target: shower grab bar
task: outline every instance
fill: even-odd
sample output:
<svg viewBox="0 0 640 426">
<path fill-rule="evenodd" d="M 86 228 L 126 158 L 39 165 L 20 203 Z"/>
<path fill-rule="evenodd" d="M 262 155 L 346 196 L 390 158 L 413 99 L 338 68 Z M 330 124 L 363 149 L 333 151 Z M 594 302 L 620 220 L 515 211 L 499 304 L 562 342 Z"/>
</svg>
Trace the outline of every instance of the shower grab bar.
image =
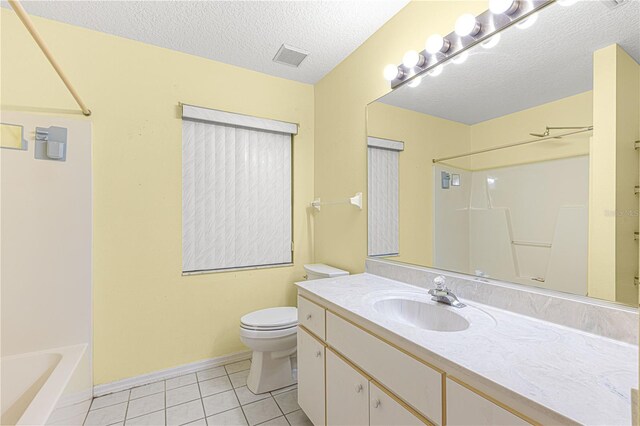
<svg viewBox="0 0 640 426">
<path fill-rule="evenodd" d="M 38 31 L 35 27 L 31 19 L 21 4 L 19 0 L 8 0 L 9 3 L 37 44 L 40 48 L 71 94 L 81 109 L 83 114 L 86 116 L 91 116 L 91 111 L 82 100 L 57 61 L 56 60 Z"/>
<path fill-rule="evenodd" d="M 537 142 L 540 142 L 552 139 L 556 139 L 576 134 L 587 132 L 593 130 L 593 126 L 589 126 L 578 130 L 572 131 L 550 136 L 540 138 L 539 136 L 533 139 L 523 141 L 499 146 L 495 147 L 472 151 L 462 154 L 451 156 L 438 158 L 434 158 L 431 162 L 435 163 L 470 156 L 478 154 L 490 152 L 507 148 L 514 147 Z"/>
<path fill-rule="evenodd" d="M 522 241 L 514 240 L 511 243 L 514 245 L 527 246 L 536 247 L 549 248 L 553 247 L 551 243 L 538 242 L 526 241 Z"/>
</svg>

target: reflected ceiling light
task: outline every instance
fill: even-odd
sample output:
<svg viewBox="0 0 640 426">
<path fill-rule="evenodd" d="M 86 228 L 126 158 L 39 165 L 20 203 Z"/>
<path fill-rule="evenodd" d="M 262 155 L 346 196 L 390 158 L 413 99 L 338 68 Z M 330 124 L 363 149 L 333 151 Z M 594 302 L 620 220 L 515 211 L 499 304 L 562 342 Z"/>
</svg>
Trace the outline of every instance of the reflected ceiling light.
<svg viewBox="0 0 640 426">
<path fill-rule="evenodd" d="M 426 62 L 426 58 L 415 50 L 411 50 L 406 52 L 403 58 L 403 65 L 410 69 L 418 66 L 423 67 Z"/>
<path fill-rule="evenodd" d="M 516 24 L 516 28 L 517 27 L 521 29 L 526 29 L 531 27 L 534 25 L 538 18 L 538 13 L 536 13 Z"/>
<path fill-rule="evenodd" d="M 560 6 L 566 6 L 564 7 L 570 6 L 576 3 L 577 3 L 578 0 L 558 0 L 558 4 L 562 5 Z"/>
<path fill-rule="evenodd" d="M 514 13 L 518 10 L 519 5 L 518 0 L 489 0 L 489 7 L 490 11 L 494 14 L 503 14 L 510 15 Z"/>
<path fill-rule="evenodd" d="M 440 52 L 444 53 L 448 51 L 450 47 L 450 41 L 437 34 L 433 34 L 427 39 L 425 44 L 425 48 L 428 53 L 433 54 Z"/>
<path fill-rule="evenodd" d="M 453 58 L 451 61 L 456 64 L 461 64 L 465 62 L 468 58 L 469 54 L 468 51 L 464 51 Z"/>
<path fill-rule="evenodd" d="M 420 75 L 409 82 L 406 84 L 410 87 L 414 88 L 420 85 L 422 78 Z"/>
<path fill-rule="evenodd" d="M 390 64 L 384 68 L 383 74 L 386 81 L 392 81 L 397 78 L 401 78 L 404 76 L 404 72 L 398 67 L 396 65 Z"/>
<path fill-rule="evenodd" d="M 481 43 L 481 46 L 486 49 L 490 49 L 496 46 L 499 42 L 501 37 L 501 33 L 498 33 Z"/>
<path fill-rule="evenodd" d="M 467 36 L 475 36 L 480 32 L 481 28 L 481 24 L 477 20 L 475 16 L 469 13 L 467 13 L 460 16 L 457 20 L 455 24 L 455 32 L 457 35 L 462 37 Z"/>
<path fill-rule="evenodd" d="M 434 77 L 438 76 L 442 73 L 443 69 L 443 65 L 438 65 L 428 72 L 428 75 Z"/>
</svg>

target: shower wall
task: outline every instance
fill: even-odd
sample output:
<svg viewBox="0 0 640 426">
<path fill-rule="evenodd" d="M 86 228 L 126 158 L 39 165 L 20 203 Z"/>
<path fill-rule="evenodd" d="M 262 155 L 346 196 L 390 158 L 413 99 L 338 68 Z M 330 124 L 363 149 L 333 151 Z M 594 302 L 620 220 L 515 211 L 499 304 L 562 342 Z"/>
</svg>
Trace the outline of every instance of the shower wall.
<svg viewBox="0 0 640 426">
<path fill-rule="evenodd" d="M 436 178 L 435 199 L 435 227 L 434 250 L 436 267 L 584 295 L 587 293 L 587 257 L 589 156 L 568 158 L 472 172 L 441 165 L 433 166 L 437 178 L 442 171 L 460 175 L 460 185 L 444 189 Z"/>
<path fill-rule="evenodd" d="M 0 149 L 1 259 L 0 289 L 1 297 L 1 353 L 2 357 L 52 349 L 71 345 L 86 344 L 87 348 L 60 402 L 64 404 L 77 402 L 92 397 L 92 215 L 91 122 L 83 120 L 74 120 L 15 112 L 1 111 L 1 122 L 22 125 L 28 144 L 28 150 Z M 59 126 L 67 129 L 67 153 L 65 162 L 34 159 L 35 127 Z"/>
</svg>

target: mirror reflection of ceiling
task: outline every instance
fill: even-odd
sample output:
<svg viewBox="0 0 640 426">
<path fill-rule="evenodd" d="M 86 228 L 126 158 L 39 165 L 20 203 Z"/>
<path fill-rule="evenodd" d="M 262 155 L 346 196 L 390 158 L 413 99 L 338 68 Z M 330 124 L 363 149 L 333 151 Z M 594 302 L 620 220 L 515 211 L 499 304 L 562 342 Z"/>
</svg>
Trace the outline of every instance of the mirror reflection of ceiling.
<svg viewBox="0 0 640 426">
<path fill-rule="evenodd" d="M 566 7 L 555 3 L 540 11 L 536 21 L 528 28 L 510 27 L 502 32 L 498 44 L 489 50 L 478 44 L 470 49 L 468 57 L 463 64 L 449 62 L 445 64 L 441 73 L 436 76 L 425 75 L 418 87 L 403 86 L 378 100 L 383 103 L 470 125 L 587 91 L 592 89 L 592 56 L 594 51 L 616 43 L 640 63 L 640 0 L 629 0 L 613 8 L 613 1 L 583 1 Z"/>
</svg>

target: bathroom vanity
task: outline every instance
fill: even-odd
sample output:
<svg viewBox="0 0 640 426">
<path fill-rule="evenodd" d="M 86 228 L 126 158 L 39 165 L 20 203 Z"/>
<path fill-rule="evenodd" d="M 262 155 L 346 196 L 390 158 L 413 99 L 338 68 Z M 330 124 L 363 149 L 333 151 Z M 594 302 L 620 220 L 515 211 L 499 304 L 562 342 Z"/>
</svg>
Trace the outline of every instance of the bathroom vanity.
<svg viewBox="0 0 640 426">
<path fill-rule="evenodd" d="M 299 404 L 315 425 L 465 425 L 588 424 L 631 425 L 631 389 L 637 386 L 638 352 L 632 336 L 615 336 L 597 331 L 571 328 L 551 318 L 545 320 L 480 303 L 464 283 L 473 286 L 470 280 L 448 277 L 446 282 L 463 292 L 465 308 L 456 308 L 433 302 L 427 292 L 432 286 L 433 272 L 408 266 L 423 284 L 413 285 L 369 273 L 329 279 L 297 283 L 299 320 L 298 355 Z M 592 316 L 574 300 L 564 307 L 580 314 L 586 323 L 624 317 L 631 329 L 637 325 L 637 313 L 626 308 L 595 306 L 599 313 Z M 552 296 L 526 294 L 529 290 L 483 282 L 481 287 L 498 297 L 511 291 L 511 305 L 517 299 L 532 301 L 537 297 L 548 297 L 549 315 L 554 313 Z M 367 260 L 368 268 L 387 267 L 392 263 Z"/>
</svg>

